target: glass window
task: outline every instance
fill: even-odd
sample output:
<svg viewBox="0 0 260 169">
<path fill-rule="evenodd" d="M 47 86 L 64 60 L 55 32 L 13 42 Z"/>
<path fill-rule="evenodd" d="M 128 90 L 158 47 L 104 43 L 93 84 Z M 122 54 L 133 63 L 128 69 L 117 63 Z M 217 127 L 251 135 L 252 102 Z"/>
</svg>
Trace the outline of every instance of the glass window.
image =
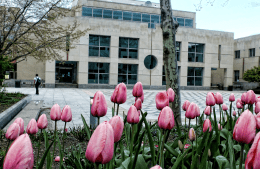
<svg viewBox="0 0 260 169">
<path fill-rule="evenodd" d="M 180 54 L 181 42 L 176 42 L 176 51 L 177 61 L 180 61 Z"/>
<path fill-rule="evenodd" d="M 254 57 L 255 55 L 255 48 L 251 48 L 253 49 L 249 49 L 249 57 Z"/>
<path fill-rule="evenodd" d="M 159 23 L 159 15 L 151 15 L 151 23 Z"/>
<path fill-rule="evenodd" d="M 103 18 L 112 18 L 112 10 L 103 10 Z"/>
<path fill-rule="evenodd" d="M 108 36 L 89 35 L 89 56 L 94 56 L 105 57 L 109 57 L 110 51 L 110 37 Z"/>
<path fill-rule="evenodd" d="M 141 21 L 141 13 L 133 13 L 133 21 Z"/>
<path fill-rule="evenodd" d="M 179 23 L 179 26 L 184 26 L 184 18 L 177 18 L 177 22 Z"/>
<path fill-rule="evenodd" d="M 82 7 L 82 16 L 91 16 L 92 18 L 92 8 L 84 7 Z"/>
<path fill-rule="evenodd" d="M 240 58 L 240 50 L 236 50 L 238 51 L 235 51 L 235 58 Z"/>
<path fill-rule="evenodd" d="M 155 68 L 156 64 L 157 66 L 157 61 L 156 57 L 152 55 L 147 55 L 149 56 L 146 56 L 144 60 L 144 64 L 147 69 L 151 69 Z"/>
<path fill-rule="evenodd" d="M 113 11 L 113 19 L 123 20 L 122 19 L 122 11 Z"/>
<path fill-rule="evenodd" d="M 185 19 L 185 27 L 191 27 L 192 29 L 193 25 L 193 19 Z"/>
<path fill-rule="evenodd" d="M 102 17 L 102 9 L 95 9 L 94 7 L 93 12 L 93 17 Z"/>
<path fill-rule="evenodd" d="M 91 83 L 98 84 L 108 84 L 109 82 L 109 63 L 101 63 L 93 62 L 89 62 L 88 65 L 88 83 L 91 84 Z"/>
<path fill-rule="evenodd" d="M 188 46 L 188 61 L 191 62 L 203 62 L 204 52 L 204 44 L 194 43 L 189 43 Z"/>
<path fill-rule="evenodd" d="M 138 39 L 132 38 L 126 38 L 120 37 L 119 40 L 119 58 L 133 58 L 137 59 L 138 57 Z"/>
<path fill-rule="evenodd" d="M 132 12 L 123 12 L 123 20 L 132 20 Z"/>
<path fill-rule="evenodd" d="M 201 67 L 188 67 L 187 78 L 187 86 L 202 86 L 203 82 L 203 68 Z"/>
<path fill-rule="evenodd" d="M 143 12 L 142 17 L 142 22 L 150 22 L 150 15 L 148 14 L 144 14 Z"/>
<path fill-rule="evenodd" d="M 234 72 L 235 78 L 235 82 L 238 82 L 239 80 L 239 70 L 235 70 Z"/>
<path fill-rule="evenodd" d="M 137 81 L 137 73 L 138 65 L 132 64 L 120 64 L 119 62 L 118 67 L 118 83 L 125 82 L 123 83 L 130 84 L 135 84 Z"/>
</svg>

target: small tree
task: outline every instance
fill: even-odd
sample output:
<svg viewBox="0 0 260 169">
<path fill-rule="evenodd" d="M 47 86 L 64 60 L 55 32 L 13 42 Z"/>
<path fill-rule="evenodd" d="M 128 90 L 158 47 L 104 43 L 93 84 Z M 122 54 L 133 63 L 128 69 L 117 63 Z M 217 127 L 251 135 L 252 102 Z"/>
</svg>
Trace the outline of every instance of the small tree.
<svg viewBox="0 0 260 169">
<path fill-rule="evenodd" d="M 258 67 L 255 66 L 255 67 L 251 69 L 246 71 L 243 76 L 243 79 L 249 82 L 260 82 L 260 66 Z"/>
</svg>

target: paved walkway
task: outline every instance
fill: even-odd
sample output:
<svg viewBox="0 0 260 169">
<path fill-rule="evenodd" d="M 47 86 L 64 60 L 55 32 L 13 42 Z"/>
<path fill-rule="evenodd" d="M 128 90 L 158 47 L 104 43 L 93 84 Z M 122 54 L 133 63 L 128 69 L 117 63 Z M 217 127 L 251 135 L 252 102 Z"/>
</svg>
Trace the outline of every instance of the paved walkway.
<svg viewBox="0 0 260 169">
<path fill-rule="evenodd" d="M 43 107 L 51 107 L 56 103 L 60 105 L 61 109 L 66 105 L 68 105 L 71 107 L 73 115 L 72 122 L 68 123 L 68 127 L 83 125 L 81 118 L 81 113 L 84 117 L 89 125 L 90 113 L 90 96 L 94 96 L 96 91 L 101 90 L 104 94 L 108 104 L 108 110 L 107 115 L 101 118 L 101 122 L 108 120 L 112 117 L 112 111 L 113 103 L 110 102 L 110 97 L 114 91 L 111 89 L 88 89 L 66 88 L 39 88 L 39 95 L 35 95 L 35 88 L 13 88 L 9 87 L 5 89 L 9 92 L 20 92 L 26 94 L 32 94 L 32 101 L 43 101 Z M 142 106 L 143 111 L 147 111 L 148 113 L 147 120 L 152 121 L 157 120 L 160 112 L 156 109 L 155 100 L 155 96 L 160 90 L 144 90 L 144 102 Z M 181 90 L 181 106 L 186 99 L 199 105 L 201 114 L 206 106 L 205 104 L 206 96 L 209 91 L 189 90 Z M 120 105 L 120 110 L 119 114 L 122 118 L 124 112 L 126 115 L 129 108 L 134 102 L 135 99 L 132 95 L 132 90 L 127 90 L 127 100 L 125 104 Z M 229 102 L 228 100 L 230 93 L 234 93 L 236 99 L 241 97 L 241 94 L 245 91 L 223 91 L 215 90 L 217 91 L 212 91 L 213 93 L 220 92 L 223 96 L 225 104 L 229 106 Z M 61 122 L 57 123 L 60 129 L 64 124 Z M 182 111 L 182 120 L 184 123 L 184 111 Z M 217 113 L 219 110 L 218 106 L 215 105 Z M 234 109 L 235 107 L 234 103 L 233 105 Z"/>
</svg>

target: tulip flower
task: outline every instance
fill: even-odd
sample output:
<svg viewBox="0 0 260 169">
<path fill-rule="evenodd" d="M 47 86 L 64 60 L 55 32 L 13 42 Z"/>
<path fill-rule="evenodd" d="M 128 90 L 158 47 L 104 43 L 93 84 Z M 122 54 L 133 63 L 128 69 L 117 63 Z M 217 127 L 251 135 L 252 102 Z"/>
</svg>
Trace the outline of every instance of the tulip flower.
<svg viewBox="0 0 260 169">
<path fill-rule="evenodd" d="M 233 116 L 236 116 L 236 111 L 233 111 Z"/>
<path fill-rule="evenodd" d="M 133 105 L 131 105 L 128 112 L 127 117 L 127 122 L 130 124 L 135 124 L 139 122 L 139 114 L 135 106 Z"/>
<path fill-rule="evenodd" d="M 163 108 L 160 113 L 158 119 L 158 125 L 161 129 L 165 129 L 166 131 L 166 129 L 171 130 L 174 126 L 175 123 L 174 118 L 173 112 L 171 108 L 167 106 Z"/>
<path fill-rule="evenodd" d="M 135 103 L 134 106 L 138 109 L 136 110 L 141 110 L 142 108 L 142 102 L 140 98 L 138 98 Z"/>
<path fill-rule="evenodd" d="M 152 168 L 149 169 L 162 169 L 159 165 L 155 165 L 157 166 L 153 166 Z"/>
<path fill-rule="evenodd" d="M 31 134 L 36 134 L 38 131 L 37 123 L 35 119 L 31 119 L 28 125 L 27 124 L 26 133 Z"/>
<path fill-rule="evenodd" d="M 111 97 L 111 101 L 118 104 L 122 104 L 126 102 L 127 96 L 127 89 L 125 84 L 123 83 L 121 83 L 117 85 Z"/>
<path fill-rule="evenodd" d="M 203 124 L 203 132 L 206 132 L 209 128 L 209 132 L 213 131 L 212 130 L 211 121 L 208 119 L 206 119 Z"/>
<path fill-rule="evenodd" d="M 198 105 L 196 103 L 196 110 L 195 108 L 196 117 L 200 117 L 200 110 Z"/>
<path fill-rule="evenodd" d="M 193 141 L 196 139 L 195 130 L 192 128 L 190 128 L 189 133 L 189 138 L 192 142 Z"/>
<path fill-rule="evenodd" d="M 223 104 L 223 96 L 218 92 L 214 95 L 216 103 L 217 104 Z"/>
<path fill-rule="evenodd" d="M 65 105 L 62 111 L 61 116 L 61 120 L 65 122 L 70 122 L 72 119 L 72 114 L 70 106 L 66 105 Z"/>
<path fill-rule="evenodd" d="M 184 147 L 184 149 L 186 149 L 190 147 L 190 144 L 185 144 Z"/>
<path fill-rule="evenodd" d="M 260 111 L 260 102 L 257 102 L 255 105 L 255 112 L 257 115 Z"/>
<path fill-rule="evenodd" d="M 37 126 L 39 129 L 43 129 L 47 128 L 48 122 L 46 115 L 47 114 L 42 114 L 39 118 L 37 122 Z"/>
<path fill-rule="evenodd" d="M 260 113 L 259 113 L 255 115 L 254 116 L 256 120 L 256 128 L 259 129 L 260 129 Z"/>
<path fill-rule="evenodd" d="M 214 95 L 212 92 L 208 92 L 207 96 L 206 97 L 206 105 L 209 106 L 214 106 L 216 103 Z"/>
<path fill-rule="evenodd" d="M 15 119 L 14 123 L 17 123 L 20 127 L 20 135 L 24 133 L 24 120 L 23 119 L 19 117 L 20 118 Z"/>
<path fill-rule="evenodd" d="M 256 133 L 256 121 L 254 116 L 249 110 L 245 110 L 237 120 L 234 128 L 233 135 L 234 140 L 238 141 L 239 143 L 243 143 L 248 144 L 252 143 Z"/>
<path fill-rule="evenodd" d="M 184 147 L 181 141 L 182 140 L 178 140 L 178 146 L 181 151 Z"/>
<path fill-rule="evenodd" d="M 244 104 L 242 104 L 243 106 L 246 102 L 247 92 L 244 92 L 241 96 L 241 102 Z"/>
<path fill-rule="evenodd" d="M 143 104 L 144 99 L 144 95 L 143 93 L 141 97 L 135 97 L 135 101 L 139 98 L 140 98 Z"/>
<path fill-rule="evenodd" d="M 175 93 L 172 88 L 169 88 L 167 91 L 168 99 L 169 97 L 169 102 L 174 102 Z"/>
<path fill-rule="evenodd" d="M 247 91 L 246 95 L 246 99 L 245 100 L 246 104 L 248 104 L 253 105 L 255 102 L 256 96 L 253 90 L 248 90 L 250 91 Z"/>
<path fill-rule="evenodd" d="M 133 88 L 132 95 L 135 97 L 141 97 L 143 94 L 143 87 L 141 82 L 137 82 L 134 86 Z"/>
<path fill-rule="evenodd" d="M 94 96 L 93 101 L 93 103 L 91 107 L 91 114 L 95 117 L 102 117 L 106 115 L 107 111 L 107 104 L 104 96 L 102 92 L 101 91 L 97 91 Z"/>
<path fill-rule="evenodd" d="M 3 169 L 22 169 L 20 168 L 32 169 L 34 165 L 34 158 L 32 144 L 28 134 L 23 134 L 17 138 L 12 144 L 9 149 L 5 157 L 4 163 L 3 165 Z"/>
<path fill-rule="evenodd" d="M 60 120 L 61 118 L 61 110 L 59 105 L 57 104 L 56 104 L 52 106 L 50 113 L 51 120 L 56 121 Z"/>
<path fill-rule="evenodd" d="M 185 114 L 185 118 L 186 117 L 190 119 L 194 119 L 197 115 L 197 109 L 196 111 L 197 107 L 196 108 L 197 105 L 196 104 L 192 102 L 188 108 Z"/>
<path fill-rule="evenodd" d="M 183 105 L 182 108 L 184 111 L 187 111 L 188 108 L 190 104 L 191 103 L 187 100 L 186 100 Z"/>
<path fill-rule="evenodd" d="M 218 130 L 222 130 L 222 127 L 220 123 L 218 123 Z"/>
<path fill-rule="evenodd" d="M 158 92 L 155 99 L 157 109 L 160 110 L 162 110 L 164 107 L 169 106 L 169 99 L 166 92 L 165 91 L 163 92 Z"/>
<path fill-rule="evenodd" d="M 231 102 L 235 101 L 235 97 L 233 93 L 231 93 L 229 97 L 229 101 Z"/>
<path fill-rule="evenodd" d="M 260 133 L 258 133 L 255 137 L 255 138 L 251 147 L 248 152 L 247 157 L 245 163 L 245 169 L 256 169 L 260 168 L 260 162 L 259 164 L 260 158 Z"/>
<path fill-rule="evenodd" d="M 104 122 L 97 126 L 88 143 L 88 144 L 85 155 L 88 160 L 94 163 L 100 163 L 105 164 L 109 162 L 113 157 L 114 151 L 114 132 L 112 126 L 106 121 L 104 121 Z"/>
<path fill-rule="evenodd" d="M 238 103 L 237 101 L 236 106 L 238 109 L 242 109 L 243 107 L 243 106 L 239 101 Z"/>
<path fill-rule="evenodd" d="M 204 109 L 204 114 L 208 116 L 210 115 L 211 111 L 211 107 L 210 106 L 206 106 L 205 111 Z"/>
<path fill-rule="evenodd" d="M 6 138 L 10 140 L 14 140 L 19 136 L 20 132 L 20 128 L 19 124 L 15 123 L 12 123 L 7 130 L 6 134 L 5 135 Z"/>
<path fill-rule="evenodd" d="M 244 104 L 240 98 L 238 98 L 236 102 L 237 104 L 239 102 L 243 107 Z M 242 96 L 241 95 L 241 97 L 242 97 Z"/>
<path fill-rule="evenodd" d="M 258 97 L 256 97 L 255 101 L 255 105 L 257 102 L 260 102 L 260 96 Z"/>
<path fill-rule="evenodd" d="M 60 156 L 56 156 L 55 158 L 55 162 L 60 162 Z"/>
<path fill-rule="evenodd" d="M 109 123 L 112 127 L 114 132 L 114 142 L 118 142 L 120 139 L 121 138 L 124 126 L 124 123 L 122 119 L 118 116 L 115 116 L 110 119 Z"/>
<path fill-rule="evenodd" d="M 223 104 L 222 107 L 223 111 L 227 111 L 228 109 L 227 105 L 225 104 Z"/>
</svg>

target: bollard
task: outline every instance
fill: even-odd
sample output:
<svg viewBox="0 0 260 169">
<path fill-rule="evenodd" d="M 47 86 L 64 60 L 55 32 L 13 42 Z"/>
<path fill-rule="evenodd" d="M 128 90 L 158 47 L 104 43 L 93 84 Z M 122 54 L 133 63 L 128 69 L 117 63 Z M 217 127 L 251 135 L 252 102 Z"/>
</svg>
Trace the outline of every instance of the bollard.
<svg viewBox="0 0 260 169">
<path fill-rule="evenodd" d="M 95 129 L 97 126 L 97 121 L 98 123 L 97 118 L 97 117 L 92 116 L 91 112 L 91 108 L 93 103 L 93 97 L 90 97 L 90 127 L 91 129 Z"/>
</svg>

